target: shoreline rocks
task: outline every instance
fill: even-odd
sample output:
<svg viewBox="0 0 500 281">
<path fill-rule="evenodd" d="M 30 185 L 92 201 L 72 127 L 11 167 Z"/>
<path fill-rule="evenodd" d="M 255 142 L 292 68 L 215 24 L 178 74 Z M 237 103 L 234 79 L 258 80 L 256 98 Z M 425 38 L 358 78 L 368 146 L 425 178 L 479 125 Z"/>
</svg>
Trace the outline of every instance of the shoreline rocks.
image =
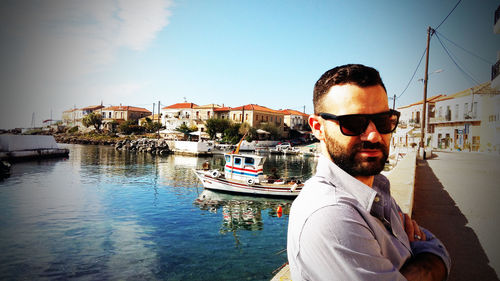
<svg viewBox="0 0 500 281">
<path fill-rule="evenodd" d="M 140 139 L 132 140 L 126 139 L 118 141 L 115 145 L 115 149 L 120 150 L 132 151 L 139 152 L 145 152 L 153 154 L 162 155 L 166 155 L 172 153 L 172 151 L 169 147 L 167 140 L 161 139 L 154 139 L 142 138 Z"/>
</svg>

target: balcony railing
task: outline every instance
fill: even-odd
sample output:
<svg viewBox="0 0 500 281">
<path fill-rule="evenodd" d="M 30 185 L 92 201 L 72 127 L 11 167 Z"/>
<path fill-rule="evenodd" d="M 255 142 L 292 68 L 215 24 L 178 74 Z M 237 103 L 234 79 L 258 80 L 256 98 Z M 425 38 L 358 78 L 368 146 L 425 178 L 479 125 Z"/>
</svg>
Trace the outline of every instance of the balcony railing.
<svg viewBox="0 0 500 281">
<path fill-rule="evenodd" d="M 492 64 L 491 80 L 494 80 L 500 73 L 500 60 L 498 61 L 493 65 Z"/>
</svg>

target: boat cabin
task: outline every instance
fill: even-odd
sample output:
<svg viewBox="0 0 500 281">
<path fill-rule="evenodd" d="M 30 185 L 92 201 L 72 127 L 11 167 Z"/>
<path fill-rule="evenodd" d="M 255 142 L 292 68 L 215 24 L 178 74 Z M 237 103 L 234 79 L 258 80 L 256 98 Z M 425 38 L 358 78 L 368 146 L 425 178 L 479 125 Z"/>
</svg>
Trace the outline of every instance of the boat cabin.
<svg viewBox="0 0 500 281">
<path fill-rule="evenodd" d="M 225 157 L 225 162 L 224 175 L 226 179 L 233 179 L 245 181 L 251 181 L 254 183 L 260 183 L 260 181 L 264 179 L 263 170 L 263 166 L 265 159 L 264 157 L 255 155 L 248 155 L 234 154 L 228 153 L 224 155 Z"/>
</svg>

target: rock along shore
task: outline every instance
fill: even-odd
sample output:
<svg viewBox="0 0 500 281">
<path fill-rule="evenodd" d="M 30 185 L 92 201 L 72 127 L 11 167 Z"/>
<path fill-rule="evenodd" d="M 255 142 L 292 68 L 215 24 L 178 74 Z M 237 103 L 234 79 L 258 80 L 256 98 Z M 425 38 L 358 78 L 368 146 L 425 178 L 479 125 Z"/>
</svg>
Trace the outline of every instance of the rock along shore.
<svg viewBox="0 0 500 281">
<path fill-rule="evenodd" d="M 120 150 L 132 151 L 137 152 L 147 152 L 153 154 L 162 155 L 166 155 L 172 153 L 172 151 L 169 146 L 166 140 L 162 139 L 156 139 L 140 138 L 142 139 L 131 140 L 127 139 L 118 141 L 115 145 L 115 149 Z"/>
<path fill-rule="evenodd" d="M 110 145 L 115 147 L 115 149 L 120 150 L 135 152 L 145 152 L 153 154 L 161 155 L 165 155 L 173 153 L 167 141 L 163 139 L 158 139 L 144 138 L 132 139 L 116 137 L 111 138 L 111 137 L 104 138 L 84 136 L 80 135 L 67 135 L 59 134 L 54 136 L 58 143 L 82 144 L 99 145 Z"/>
</svg>

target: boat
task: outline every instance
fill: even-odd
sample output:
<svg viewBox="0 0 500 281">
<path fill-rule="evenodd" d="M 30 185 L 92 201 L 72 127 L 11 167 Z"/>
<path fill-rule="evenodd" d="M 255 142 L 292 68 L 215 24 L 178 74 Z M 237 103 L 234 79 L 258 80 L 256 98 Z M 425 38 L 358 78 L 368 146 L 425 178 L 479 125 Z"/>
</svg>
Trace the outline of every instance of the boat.
<svg viewBox="0 0 500 281">
<path fill-rule="evenodd" d="M 217 190 L 234 193 L 258 195 L 271 196 L 296 197 L 301 191 L 303 184 L 301 180 L 293 178 L 287 179 L 281 179 L 276 174 L 264 175 L 263 170 L 263 165 L 265 161 L 265 157 L 253 154 L 239 154 L 239 144 L 234 153 L 224 153 L 225 162 L 224 171 L 210 168 L 206 166 L 201 169 L 193 169 L 196 175 L 206 189 Z"/>
<path fill-rule="evenodd" d="M 272 148 L 269 150 L 271 154 L 279 154 L 292 155 L 296 155 L 300 153 L 300 149 L 295 147 L 292 147 L 290 143 L 289 142 L 285 142 L 275 146 L 275 148 Z"/>
</svg>

